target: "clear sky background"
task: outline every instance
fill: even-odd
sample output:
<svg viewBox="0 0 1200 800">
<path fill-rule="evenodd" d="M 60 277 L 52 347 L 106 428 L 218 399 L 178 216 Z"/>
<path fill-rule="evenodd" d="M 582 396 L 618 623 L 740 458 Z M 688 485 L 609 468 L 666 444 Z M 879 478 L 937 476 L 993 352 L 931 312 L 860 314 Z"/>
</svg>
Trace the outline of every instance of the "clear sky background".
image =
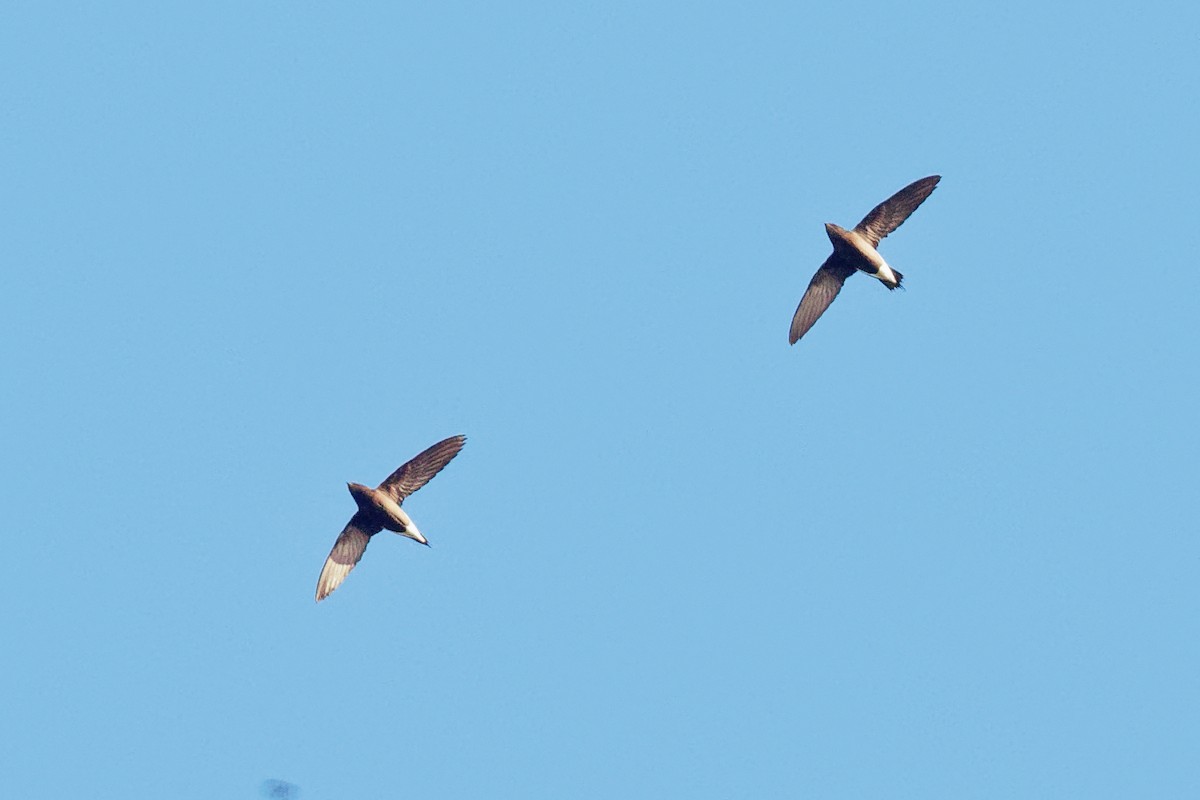
<svg viewBox="0 0 1200 800">
<path fill-rule="evenodd" d="M 1200 795 L 1200 543 L 1196 526 L 1199 383 L 1197 284 L 1199 13 L 1194 3 L 592 4 L 235 3 L 6 4 L 0 24 L 0 455 L 5 568 L 0 731 L 4 797 L 259 798 L 264 779 L 295 783 L 303 800 L 400 797 L 1195 797 Z M 829 245 L 822 223 L 850 225 L 906 183 L 936 172 L 942 185 L 881 250 L 907 276 L 905 293 L 858 275 L 797 347 L 786 344 L 790 316 Z M 345 482 L 376 483 L 420 449 L 457 432 L 470 437 L 462 454 L 405 505 L 434 547 L 382 534 L 337 593 L 314 605 L 316 575 L 354 506 Z"/>
</svg>

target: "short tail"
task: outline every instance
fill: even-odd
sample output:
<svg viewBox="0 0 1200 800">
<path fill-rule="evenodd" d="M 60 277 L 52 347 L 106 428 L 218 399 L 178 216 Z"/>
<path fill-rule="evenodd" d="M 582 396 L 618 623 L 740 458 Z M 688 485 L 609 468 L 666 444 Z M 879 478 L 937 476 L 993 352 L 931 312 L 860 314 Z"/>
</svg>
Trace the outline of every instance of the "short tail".
<svg viewBox="0 0 1200 800">
<path fill-rule="evenodd" d="M 897 288 L 901 288 L 901 284 L 904 278 L 903 274 L 899 271 L 893 268 L 892 271 L 896 279 L 896 283 L 895 286 L 888 285 L 889 290 L 894 290 Z"/>
</svg>

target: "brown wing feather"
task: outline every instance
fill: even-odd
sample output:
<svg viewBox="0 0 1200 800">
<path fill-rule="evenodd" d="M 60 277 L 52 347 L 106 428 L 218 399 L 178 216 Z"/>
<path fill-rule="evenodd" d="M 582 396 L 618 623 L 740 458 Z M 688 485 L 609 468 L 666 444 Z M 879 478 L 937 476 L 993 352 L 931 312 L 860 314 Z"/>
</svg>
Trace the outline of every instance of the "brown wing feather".
<svg viewBox="0 0 1200 800">
<path fill-rule="evenodd" d="M 399 503 L 423 486 L 447 465 L 463 447 L 467 437 L 460 435 L 448 438 L 430 447 L 416 456 L 392 473 L 378 488 L 387 492 Z"/>
<path fill-rule="evenodd" d="M 371 526 L 365 524 L 357 512 L 350 520 L 337 539 L 324 565 L 319 578 L 316 591 L 316 598 L 318 602 L 334 591 L 344 580 L 361 558 L 372 535 L 379 532 L 382 528 L 371 530 Z"/>
<path fill-rule="evenodd" d="M 793 317 L 789 337 L 790 344 L 794 344 L 810 329 L 838 295 L 846 278 L 855 272 L 855 268 L 834 254 L 829 257 L 814 275 Z"/>
<path fill-rule="evenodd" d="M 942 177 L 934 175 L 913 182 L 878 205 L 859 223 L 855 230 L 869 239 L 872 245 L 877 247 L 880 241 L 900 226 L 930 195 Z"/>
</svg>

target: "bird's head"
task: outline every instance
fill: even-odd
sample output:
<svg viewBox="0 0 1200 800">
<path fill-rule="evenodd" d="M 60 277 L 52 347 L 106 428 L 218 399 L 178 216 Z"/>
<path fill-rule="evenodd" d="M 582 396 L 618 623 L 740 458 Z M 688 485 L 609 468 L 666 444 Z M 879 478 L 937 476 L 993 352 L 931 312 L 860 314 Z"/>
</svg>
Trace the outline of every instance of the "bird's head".
<svg viewBox="0 0 1200 800">
<path fill-rule="evenodd" d="M 370 488 L 361 484 L 351 482 L 347 484 L 347 488 L 361 511 L 368 511 L 374 507 L 372 496 L 373 492 Z"/>
</svg>

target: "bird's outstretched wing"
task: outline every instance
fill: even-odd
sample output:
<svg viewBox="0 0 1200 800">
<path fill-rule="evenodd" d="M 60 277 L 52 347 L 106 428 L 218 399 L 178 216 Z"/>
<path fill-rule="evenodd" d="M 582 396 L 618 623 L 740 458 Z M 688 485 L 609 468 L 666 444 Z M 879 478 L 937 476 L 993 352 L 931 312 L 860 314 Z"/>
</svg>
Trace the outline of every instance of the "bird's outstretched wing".
<svg viewBox="0 0 1200 800">
<path fill-rule="evenodd" d="M 380 528 L 372 530 L 364 523 L 357 512 L 347 524 L 337 539 L 324 565 L 319 578 L 316 591 L 316 601 L 321 601 L 336 589 L 360 560 L 372 535 L 379 532 Z"/>
<path fill-rule="evenodd" d="M 439 472 L 457 455 L 464 445 L 466 436 L 458 435 L 448 438 L 428 448 L 400 467 L 379 485 L 379 489 L 385 491 L 399 503 L 423 486 Z"/>
<path fill-rule="evenodd" d="M 867 237 L 873 247 L 877 247 L 880 241 L 900 226 L 930 195 L 942 177 L 934 175 L 916 181 L 902 189 L 878 205 L 856 226 L 855 231 Z"/>
<path fill-rule="evenodd" d="M 838 295 L 846 278 L 855 272 L 855 268 L 842 259 L 835 253 L 826 260 L 813 277 L 796 311 L 791 324 L 789 340 L 793 345 L 810 329 Z"/>
</svg>

